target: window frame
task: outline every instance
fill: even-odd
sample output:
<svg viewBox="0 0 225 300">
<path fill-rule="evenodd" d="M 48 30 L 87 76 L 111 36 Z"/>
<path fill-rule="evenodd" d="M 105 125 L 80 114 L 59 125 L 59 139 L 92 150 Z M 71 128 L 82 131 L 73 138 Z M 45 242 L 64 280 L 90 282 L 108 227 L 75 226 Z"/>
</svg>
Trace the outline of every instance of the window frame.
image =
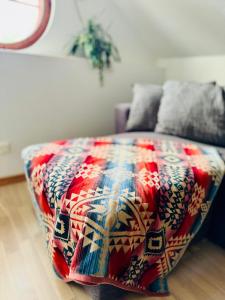
<svg viewBox="0 0 225 300">
<path fill-rule="evenodd" d="M 42 7 L 40 9 L 41 13 L 39 17 L 40 17 L 40 22 L 38 26 L 34 32 L 28 37 L 18 42 L 12 43 L 0 43 L 0 49 L 5 49 L 18 50 L 26 48 L 32 45 L 42 36 L 46 29 L 48 25 L 50 18 L 52 7 L 52 0 L 42 0 L 41 3 Z"/>
</svg>

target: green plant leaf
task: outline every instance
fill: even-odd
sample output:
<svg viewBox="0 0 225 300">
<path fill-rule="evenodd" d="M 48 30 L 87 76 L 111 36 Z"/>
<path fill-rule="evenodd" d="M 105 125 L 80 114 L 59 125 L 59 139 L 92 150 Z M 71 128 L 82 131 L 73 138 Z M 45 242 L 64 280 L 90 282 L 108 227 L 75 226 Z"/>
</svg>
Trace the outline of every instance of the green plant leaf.
<svg viewBox="0 0 225 300">
<path fill-rule="evenodd" d="M 94 21 L 95 20 L 90 19 L 87 23 L 86 27 L 83 30 L 75 39 L 70 51 L 70 55 L 77 55 L 86 57 L 91 63 L 93 67 L 99 69 L 99 76 L 101 84 L 103 84 L 104 76 L 103 72 L 105 68 L 110 68 L 112 60 L 119 62 L 120 58 L 119 52 L 117 48 L 113 43 L 111 36 L 104 30 L 102 26 Z"/>
</svg>

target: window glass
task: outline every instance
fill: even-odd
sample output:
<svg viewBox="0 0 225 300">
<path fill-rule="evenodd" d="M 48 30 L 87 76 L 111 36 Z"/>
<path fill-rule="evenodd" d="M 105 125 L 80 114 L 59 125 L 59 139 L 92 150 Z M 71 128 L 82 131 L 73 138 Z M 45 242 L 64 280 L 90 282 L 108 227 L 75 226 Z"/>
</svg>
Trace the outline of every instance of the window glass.
<svg viewBox="0 0 225 300">
<path fill-rule="evenodd" d="M 0 48 L 23 48 L 27 47 L 35 42 L 42 34 L 46 28 L 49 20 L 50 12 L 50 0 L 0 0 Z"/>
</svg>

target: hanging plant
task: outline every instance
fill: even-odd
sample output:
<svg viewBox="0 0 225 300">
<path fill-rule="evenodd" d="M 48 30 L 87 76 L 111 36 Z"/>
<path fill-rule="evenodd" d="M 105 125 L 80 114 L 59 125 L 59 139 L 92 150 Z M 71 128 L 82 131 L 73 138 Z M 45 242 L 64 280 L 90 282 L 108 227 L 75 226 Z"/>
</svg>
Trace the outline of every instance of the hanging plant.
<svg viewBox="0 0 225 300">
<path fill-rule="evenodd" d="M 100 83 L 103 84 L 104 78 L 104 70 L 111 67 L 112 60 L 119 62 L 120 58 L 119 52 L 117 48 L 113 43 L 110 35 L 104 30 L 102 26 L 94 21 L 95 20 L 90 19 L 87 24 L 83 29 L 81 33 L 76 37 L 70 52 L 71 55 L 75 55 L 84 57 L 88 59 L 91 63 L 93 67 L 99 69 L 99 75 Z"/>
</svg>

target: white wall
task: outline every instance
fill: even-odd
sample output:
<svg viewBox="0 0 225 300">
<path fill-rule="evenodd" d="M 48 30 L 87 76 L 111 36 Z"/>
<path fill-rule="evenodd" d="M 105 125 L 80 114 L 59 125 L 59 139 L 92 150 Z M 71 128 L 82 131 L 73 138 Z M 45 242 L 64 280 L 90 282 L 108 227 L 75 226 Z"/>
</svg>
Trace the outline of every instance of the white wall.
<svg viewBox="0 0 225 300">
<path fill-rule="evenodd" d="M 107 73 L 104 87 L 100 89 L 97 72 L 91 69 L 86 60 L 75 58 L 58 58 L 46 57 L 16 53 L 0 52 L 0 141 L 9 141 L 11 145 L 11 153 L 0 157 L 0 177 L 22 173 L 22 163 L 20 157 L 21 149 L 30 144 L 43 142 L 58 139 L 109 134 L 114 131 L 114 105 L 118 102 L 131 100 L 131 85 L 135 82 L 161 82 L 162 75 L 159 70 L 146 61 L 140 60 L 137 56 L 130 60 L 125 57 L 121 64 L 115 64 L 112 71 Z"/>
<path fill-rule="evenodd" d="M 73 0 L 55 0 L 55 10 L 51 25 L 45 35 L 34 46 L 19 52 L 0 52 L 0 141 L 9 141 L 11 145 L 11 153 L 0 157 L 0 177 L 8 176 L 21 173 L 22 165 L 20 158 L 21 149 L 30 144 L 70 137 L 99 135 L 112 133 L 114 128 L 113 111 L 115 103 L 131 99 L 131 85 L 135 82 L 161 82 L 165 79 L 173 79 L 207 81 L 216 80 L 221 84 L 225 84 L 224 68 L 225 64 L 225 57 L 196 57 L 168 59 L 160 60 L 158 69 L 153 59 L 159 56 L 177 56 L 192 55 L 205 52 L 211 54 L 220 53 L 225 47 L 223 36 L 222 25 L 224 21 L 224 13 L 221 9 L 220 0 L 199 0 L 197 5 L 194 0 L 186 0 L 182 1 L 174 0 L 169 4 L 162 0 L 157 1 L 149 0 L 78 0 L 82 14 L 85 20 L 93 16 L 97 16 L 96 20 L 103 24 L 108 29 L 120 51 L 123 63 L 113 65 L 113 69 L 106 74 L 105 86 L 100 89 L 97 71 L 93 71 L 85 59 L 69 58 L 66 55 L 70 41 L 82 28 L 77 16 Z M 193 26 L 188 26 L 189 20 Z M 209 11 L 213 14 L 208 16 Z"/>
<path fill-rule="evenodd" d="M 173 79 L 178 80 L 184 80 L 204 82 L 217 81 L 221 85 L 225 85 L 225 56 L 205 56 L 201 57 L 194 57 L 180 58 L 160 59 L 158 62 L 158 66 L 164 69 L 165 80 Z"/>
<path fill-rule="evenodd" d="M 105 74 L 105 86 L 101 89 L 98 79 L 98 72 L 90 67 L 86 60 L 79 58 L 71 58 L 67 56 L 69 42 L 82 28 L 75 9 L 74 0 L 55 0 L 54 13 L 51 24 L 45 34 L 35 45 L 19 52 L 0 52 L 0 141 L 9 141 L 11 145 L 11 153 L 0 157 L 0 177 L 22 173 L 22 163 L 20 156 L 22 148 L 30 144 L 37 143 L 59 139 L 83 136 L 93 136 L 113 133 L 114 127 L 114 105 L 118 102 L 131 100 L 131 85 L 136 82 L 161 82 L 163 77 L 162 73 L 153 63 L 151 54 L 135 31 L 135 23 L 131 24 L 127 23 L 123 14 L 111 0 L 77 0 L 85 22 L 89 18 L 95 16 L 97 21 L 107 28 L 109 26 L 108 30 L 119 49 L 122 59 L 121 64 L 113 64 L 113 69 Z"/>
</svg>

